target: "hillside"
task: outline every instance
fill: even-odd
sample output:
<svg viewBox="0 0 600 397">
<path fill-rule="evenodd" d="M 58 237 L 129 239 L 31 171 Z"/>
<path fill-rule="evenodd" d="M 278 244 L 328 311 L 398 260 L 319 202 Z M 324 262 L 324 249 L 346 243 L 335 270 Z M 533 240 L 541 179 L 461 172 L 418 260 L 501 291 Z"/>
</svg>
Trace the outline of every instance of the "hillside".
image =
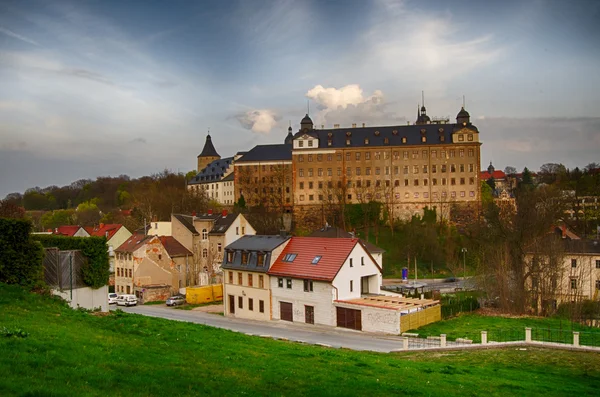
<svg viewBox="0 0 600 397">
<path fill-rule="evenodd" d="M 521 350 L 517 349 L 463 352 L 382 354 L 330 349 L 258 338 L 198 325 L 145 317 L 118 312 L 103 316 L 72 310 L 58 300 L 27 293 L 17 287 L 0 285 L 0 370 L 3 374 L 0 383 L 0 396 L 29 395 L 63 396 L 72 395 L 158 396 L 173 395 L 358 395 L 507 395 L 595 395 L 600 384 L 600 354 L 534 349 Z"/>
</svg>

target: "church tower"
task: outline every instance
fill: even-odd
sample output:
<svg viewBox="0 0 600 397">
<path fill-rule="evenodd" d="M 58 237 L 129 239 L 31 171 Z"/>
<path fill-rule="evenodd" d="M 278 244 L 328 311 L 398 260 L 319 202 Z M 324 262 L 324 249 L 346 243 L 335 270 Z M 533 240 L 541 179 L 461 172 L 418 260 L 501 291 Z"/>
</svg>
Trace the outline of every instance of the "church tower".
<svg viewBox="0 0 600 397">
<path fill-rule="evenodd" d="M 221 158 L 221 157 L 217 152 L 212 142 L 211 138 L 210 133 L 208 133 L 206 139 L 204 147 L 201 153 L 197 157 L 197 171 L 199 172 L 203 169 L 207 167 L 210 163 Z"/>
</svg>

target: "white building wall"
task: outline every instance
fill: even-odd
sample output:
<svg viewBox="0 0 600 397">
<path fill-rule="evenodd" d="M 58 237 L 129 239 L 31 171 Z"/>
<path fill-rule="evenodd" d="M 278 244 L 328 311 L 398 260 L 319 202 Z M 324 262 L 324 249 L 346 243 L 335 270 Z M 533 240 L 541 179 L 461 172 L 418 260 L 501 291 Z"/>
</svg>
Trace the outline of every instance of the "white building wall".
<svg viewBox="0 0 600 397">
<path fill-rule="evenodd" d="M 239 214 L 227 231 L 225 232 L 225 236 L 224 247 L 230 244 L 238 239 L 244 235 L 256 235 L 256 231 L 250 224 L 242 214 Z"/>
<path fill-rule="evenodd" d="M 336 299 L 341 300 L 355 299 L 361 297 L 361 277 L 366 276 L 374 276 L 369 279 L 369 294 L 379 294 L 382 281 L 382 275 L 376 264 L 360 244 L 356 245 L 333 281 L 333 286 L 337 288 L 338 295 Z M 350 280 L 353 285 L 352 292 L 350 289 Z M 352 267 L 350 267 L 350 260 L 352 257 Z M 361 258 L 364 259 L 364 265 L 362 265 Z"/>
<path fill-rule="evenodd" d="M 340 303 L 336 303 L 336 307 L 343 307 L 351 309 L 360 310 L 361 312 L 361 317 L 362 331 L 378 333 L 393 334 L 398 335 L 400 332 L 400 311 L 376 308 L 368 306 L 357 305 Z"/>
<path fill-rule="evenodd" d="M 103 312 L 108 312 L 109 308 L 108 301 L 108 286 L 104 286 L 97 289 L 93 289 L 88 287 L 69 290 L 52 290 L 53 295 L 56 295 L 61 297 L 67 301 L 71 307 L 75 309 L 79 307 L 91 310 L 99 308 Z"/>
<path fill-rule="evenodd" d="M 74 237 L 90 237 L 90 234 L 82 227 L 81 226 L 73 236 Z"/>
<path fill-rule="evenodd" d="M 335 309 L 333 305 L 333 300 L 335 297 L 335 293 L 330 283 L 325 282 L 313 281 L 313 292 L 304 292 L 304 283 L 302 279 L 292 279 L 292 288 L 288 289 L 286 285 L 286 278 L 283 278 L 283 288 L 278 286 L 278 281 L 279 277 L 273 276 L 270 277 L 272 312 L 272 318 L 275 320 L 280 320 L 280 306 L 279 302 L 285 302 L 292 303 L 293 307 L 293 321 L 305 323 L 305 306 L 314 306 L 314 320 L 315 324 L 320 324 L 334 326 L 336 325 Z"/>
</svg>

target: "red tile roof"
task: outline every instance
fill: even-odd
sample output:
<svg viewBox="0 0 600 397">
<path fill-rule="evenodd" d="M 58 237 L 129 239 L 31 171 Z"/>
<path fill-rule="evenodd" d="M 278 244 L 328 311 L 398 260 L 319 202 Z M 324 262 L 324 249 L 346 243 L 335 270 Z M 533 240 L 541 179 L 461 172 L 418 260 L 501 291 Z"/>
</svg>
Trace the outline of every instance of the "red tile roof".
<svg viewBox="0 0 600 397">
<path fill-rule="evenodd" d="M 162 244 L 167 252 L 171 258 L 175 257 L 179 257 L 189 255 L 193 253 L 186 248 L 178 241 L 174 237 L 170 236 L 160 236 L 159 238 Z"/>
<path fill-rule="evenodd" d="M 134 234 L 115 250 L 117 252 L 125 252 L 132 253 L 142 246 L 147 242 L 155 236 L 146 236 L 142 234 Z"/>
<path fill-rule="evenodd" d="M 497 170 L 493 172 L 493 175 L 490 174 L 488 171 L 482 171 L 480 174 L 480 179 L 484 180 L 488 180 L 492 176 L 494 177 L 495 181 L 496 180 L 506 179 L 506 175 L 503 171 Z"/>
<path fill-rule="evenodd" d="M 76 225 L 69 225 L 67 226 L 59 226 L 59 227 L 52 230 L 52 234 L 59 235 L 70 236 L 70 237 L 74 236 L 81 227 Z"/>
<path fill-rule="evenodd" d="M 123 226 L 120 224 L 102 224 L 92 227 L 86 227 L 84 228 L 91 236 L 106 237 L 107 240 L 110 240 L 117 231 Z"/>
<path fill-rule="evenodd" d="M 268 271 L 269 275 L 328 281 L 333 281 L 333 280 L 354 248 L 360 241 L 355 238 L 338 238 L 300 237 L 292 237 L 290 241 L 283 251 Z M 293 262 L 284 262 L 283 260 L 288 253 L 297 255 Z M 317 264 L 313 266 L 312 261 L 317 256 L 322 256 Z"/>
</svg>

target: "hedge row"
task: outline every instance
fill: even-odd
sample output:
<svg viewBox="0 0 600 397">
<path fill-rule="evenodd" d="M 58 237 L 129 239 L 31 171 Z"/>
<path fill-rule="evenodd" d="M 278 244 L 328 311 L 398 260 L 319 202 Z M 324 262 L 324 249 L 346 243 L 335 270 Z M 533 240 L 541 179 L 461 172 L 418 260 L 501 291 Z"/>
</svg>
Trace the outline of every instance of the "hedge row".
<svg viewBox="0 0 600 397">
<path fill-rule="evenodd" d="M 42 261 L 44 253 L 42 247 L 39 242 L 33 241 L 30 234 L 32 227 L 30 221 L 19 219 L 10 219 L 0 218 L 0 282 L 10 284 L 18 284 L 30 288 L 35 288 L 43 285 L 43 272 Z"/>
<path fill-rule="evenodd" d="M 45 248 L 55 247 L 61 250 L 80 250 L 87 259 L 87 263 L 82 268 L 82 277 L 85 284 L 93 288 L 99 288 L 108 284 L 110 270 L 106 239 L 105 237 L 73 237 L 50 235 L 33 235 L 33 238 L 41 243 Z"/>
</svg>

